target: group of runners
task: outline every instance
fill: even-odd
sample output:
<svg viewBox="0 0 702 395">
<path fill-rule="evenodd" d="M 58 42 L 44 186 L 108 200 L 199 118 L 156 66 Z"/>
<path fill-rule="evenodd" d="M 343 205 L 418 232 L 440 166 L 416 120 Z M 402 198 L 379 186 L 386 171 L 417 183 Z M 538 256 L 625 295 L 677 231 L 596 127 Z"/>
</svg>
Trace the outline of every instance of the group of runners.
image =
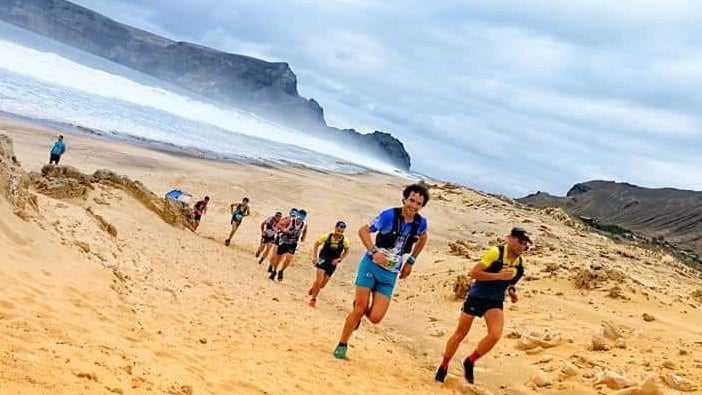
<svg viewBox="0 0 702 395">
<path fill-rule="evenodd" d="M 380 211 L 371 221 L 359 228 L 358 235 L 365 251 L 358 266 L 355 282 L 355 295 L 353 305 L 346 318 L 333 354 L 336 359 L 346 359 L 350 338 L 365 316 L 373 325 L 381 322 L 387 313 L 397 280 L 409 278 L 428 239 L 428 221 L 420 212 L 430 199 L 429 191 L 422 184 L 411 184 L 402 191 L 402 205 Z M 446 344 L 442 360 L 435 374 L 435 381 L 444 382 L 448 373 L 449 363 L 470 330 L 475 317 L 483 317 L 487 327 L 487 333 L 463 362 L 464 377 L 470 383 L 474 383 L 474 366 L 478 360 L 492 349 L 501 337 L 504 325 L 503 303 L 507 294 L 513 304 L 518 301 L 516 285 L 524 273 L 524 259 L 522 255 L 532 241 L 526 230 L 516 227 L 511 229 L 504 243 L 487 249 L 470 273 L 472 282 L 461 310 L 456 329 Z M 255 255 L 260 265 L 269 258 L 268 279 L 282 281 L 300 242 L 304 242 L 307 235 L 307 211 L 293 208 L 285 217 L 282 212 L 277 212 L 260 223 L 261 239 Z M 316 274 L 308 293 L 310 306 L 315 307 L 319 293 L 325 287 L 339 265 L 348 255 L 351 245 L 344 233 L 348 224 L 341 220 L 335 224 L 332 232 L 322 234 L 314 242 L 311 261 L 316 268 Z M 231 231 L 224 244 L 229 245 L 244 217 L 250 215 L 249 198 L 244 198 L 241 203 L 231 204 Z M 206 210 L 209 197 L 205 198 L 195 204 L 195 218 L 197 223 Z"/>
</svg>

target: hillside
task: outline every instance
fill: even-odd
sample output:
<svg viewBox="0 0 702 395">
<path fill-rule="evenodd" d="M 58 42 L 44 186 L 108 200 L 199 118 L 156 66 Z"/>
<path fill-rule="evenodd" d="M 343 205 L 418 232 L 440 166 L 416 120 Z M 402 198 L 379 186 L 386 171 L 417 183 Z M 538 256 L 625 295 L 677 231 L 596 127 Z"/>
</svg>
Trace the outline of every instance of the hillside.
<svg viewBox="0 0 702 395">
<path fill-rule="evenodd" d="M 48 195 L 36 175 L 43 166 L 53 132 L 0 121 L 0 131 L 14 138 L 14 153 L 0 153 L 0 279 L 5 285 L 0 301 L 1 365 L 0 388 L 7 393 L 172 393 L 300 394 L 313 392 L 355 394 L 664 394 L 698 390 L 702 379 L 702 278 L 670 255 L 614 241 L 586 230 L 557 209 L 534 209 L 449 184 L 432 186 L 432 200 L 422 212 L 429 218 L 430 240 L 411 277 L 398 283 L 388 317 L 377 327 L 364 321 L 352 339 L 349 360 L 337 361 L 331 355 L 345 315 L 352 303 L 355 269 L 362 250 L 354 232 L 379 209 L 398 203 L 405 180 L 379 175 L 342 176 L 298 169 L 274 169 L 180 157 L 136 147 L 77 136 L 67 136 L 70 147 L 61 171 L 44 172 L 60 185 L 104 169 L 144 186 L 158 198 L 176 185 L 197 195 L 210 194 L 211 206 L 196 234 L 179 224 L 171 225 L 146 201 L 118 182 L 92 182 L 84 194 Z M 478 362 L 476 387 L 463 384 L 460 362 L 486 332 L 480 319 L 458 352 L 444 386 L 432 381 L 444 345 L 456 323 L 461 303 L 453 294 L 456 277 L 469 271 L 486 245 L 497 243 L 515 223 L 531 230 L 536 245 L 527 255 L 527 277 L 518 285 L 521 302 L 507 305 L 505 334 L 494 350 Z M 311 241 L 303 242 L 284 282 L 271 282 L 252 256 L 259 240 L 258 224 L 274 210 L 302 206 L 309 211 L 311 236 L 324 233 L 340 218 L 348 221 L 352 252 L 321 294 L 316 310 L 307 306 L 306 293 L 313 275 L 310 261 Z M 250 196 L 253 211 L 229 248 L 221 243 L 229 224 L 228 204 Z"/>
<path fill-rule="evenodd" d="M 536 207 L 559 207 L 574 215 L 595 218 L 599 223 L 616 225 L 644 236 L 659 244 L 665 244 L 679 250 L 693 254 L 699 259 L 702 254 L 702 192 L 667 188 L 654 189 L 641 187 L 630 184 L 607 181 L 590 181 L 574 185 L 567 193 L 566 197 L 557 197 L 541 192 L 515 200 Z"/>
</svg>

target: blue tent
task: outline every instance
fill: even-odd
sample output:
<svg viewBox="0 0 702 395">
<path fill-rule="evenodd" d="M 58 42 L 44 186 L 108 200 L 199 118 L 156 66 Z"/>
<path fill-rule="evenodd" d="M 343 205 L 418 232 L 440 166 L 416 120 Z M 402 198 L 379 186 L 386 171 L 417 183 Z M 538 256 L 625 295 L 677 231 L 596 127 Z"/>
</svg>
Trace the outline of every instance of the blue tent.
<svg viewBox="0 0 702 395">
<path fill-rule="evenodd" d="M 190 200 L 192 197 L 192 195 L 188 193 L 178 189 L 174 189 L 166 193 L 166 198 L 178 201 L 185 204 L 189 204 Z"/>
</svg>

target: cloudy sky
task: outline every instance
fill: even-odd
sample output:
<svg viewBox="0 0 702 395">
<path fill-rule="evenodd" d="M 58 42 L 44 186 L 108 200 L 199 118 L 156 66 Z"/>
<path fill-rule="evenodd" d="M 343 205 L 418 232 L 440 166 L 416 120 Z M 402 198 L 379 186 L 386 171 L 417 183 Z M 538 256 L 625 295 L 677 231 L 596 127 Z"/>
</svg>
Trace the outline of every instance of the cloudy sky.
<svg viewBox="0 0 702 395">
<path fill-rule="evenodd" d="M 333 126 L 388 131 L 401 138 L 413 159 L 413 169 L 438 178 L 454 180 L 490 192 L 519 196 L 539 190 L 563 195 L 574 183 L 594 179 L 625 181 L 644 186 L 702 190 L 702 6 L 702 2 L 670 0 L 665 2 L 646 0 L 631 1 L 573 0 L 565 2 L 508 0 L 462 1 L 293 0 L 289 1 L 230 0 L 76 0 L 81 4 L 120 21 L 170 37 L 269 60 L 288 62 L 297 75 L 301 95 L 317 99 L 323 105 L 328 123 Z"/>
</svg>

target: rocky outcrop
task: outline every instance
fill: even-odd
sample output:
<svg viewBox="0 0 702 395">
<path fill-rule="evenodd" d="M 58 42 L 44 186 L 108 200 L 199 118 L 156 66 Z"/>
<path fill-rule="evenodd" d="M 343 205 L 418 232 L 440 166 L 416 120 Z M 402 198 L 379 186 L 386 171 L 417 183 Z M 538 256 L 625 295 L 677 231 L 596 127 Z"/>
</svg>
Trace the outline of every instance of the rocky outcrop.
<svg viewBox="0 0 702 395">
<path fill-rule="evenodd" d="M 387 133 L 377 132 L 367 135 L 360 134 L 352 129 L 340 130 L 326 125 L 322 108 L 316 100 L 303 98 L 298 93 L 296 76 L 286 62 L 269 62 L 251 57 L 223 52 L 191 43 L 173 41 L 163 37 L 119 23 L 93 11 L 63 0 L 9 0 L 0 2 L 0 19 L 25 29 L 177 85 L 199 94 L 261 114 L 265 117 L 300 129 L 313 134 L 338 140 L 338 144 L 348 144 L 379 156 L 395 166 L 405 170 L 409 169 L 410 159 L 401 142 Z"/>
<path fill-rule="evenodd" d="M 29 190 L 30 179 L 27 174 L 22 168 L 14 153 L 13 143 L 11 138 L 4 134 L 0 134 L 0 194 L 9 200 L 14 214 L 26 220 L 34 214 L 38 208 L 36 196 L 32 194 Z"/>
<path fill-rule="evenodd" d="M 644 237 L 648 242 L 669 247 L 697 261 L 702 254 L 702 192 L 669 188 L 652 189 L 636 186 L 631 184 L 608 181 L 589 181 L 574 185 L 567 193 L 566 197 L 559 197 L 540 192 L 518 199 L 519 202 L 538 207 L 559 207 L 593 225 L 600 229 L 613 233 Z"/>
<path fill-rule="evenodd" d="M 95 189 L 94 184 L 98 184 L 125 191 L 151 211 L 158 215 L 165 222 L 172 225 L 193 229 L 192 211 L 190 207 L 180 205 L 169 199 L 157 196 L 137 180 L 132 180 L 126 176 L 117 174 L 111 171 L 103 169 L 95 171 L 92 175 L 84 174 L 74 167 L 68 166 L 44 165 L 40 173 L 34 172 L 30 173 L 28 178 L 32 186 L 38 193 L 58 199 L 77 198 L 84 198 Z M 106 229 L 110 233 L 117 233 Z"/>
</svg>

